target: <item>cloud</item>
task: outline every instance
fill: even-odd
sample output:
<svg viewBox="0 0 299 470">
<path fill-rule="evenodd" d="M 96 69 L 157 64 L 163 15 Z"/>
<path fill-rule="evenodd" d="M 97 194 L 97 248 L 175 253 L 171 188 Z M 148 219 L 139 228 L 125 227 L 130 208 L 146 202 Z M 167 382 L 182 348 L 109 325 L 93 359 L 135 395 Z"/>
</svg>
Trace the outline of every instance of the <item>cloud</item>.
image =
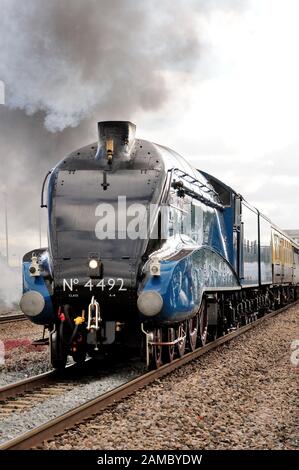
<svg viewBox="0 0 299 470">
<path fill-rule="evenodd" d="M 201 14 L 198 22 L 201 33 L 201 60 L 184 90 L 184 101 L 179 94 L 164 110 L 165 119 L 159 122 L 159 129 L 155 129 L 152 116 L 146 119 L 145 130 L 153 140 L 160 140 L 181 152 L 196 166 L 215 175 L 240 192 L 250 201 L 271 217 L 281 227 L 299 228 L 299 203 L 298 199 L 299 183 L 296 176 L 299 172 L 299 142 L 298 133 L 299 111 L 299 61 L 297 51 L 299 32 L 297 22 L 299 11 L 299 3 L 293 0 L 273 0 L 270 5 L 267 0 L 251 0 L 243 10 L 229 9 L 215 9 Z"/>
</svg>

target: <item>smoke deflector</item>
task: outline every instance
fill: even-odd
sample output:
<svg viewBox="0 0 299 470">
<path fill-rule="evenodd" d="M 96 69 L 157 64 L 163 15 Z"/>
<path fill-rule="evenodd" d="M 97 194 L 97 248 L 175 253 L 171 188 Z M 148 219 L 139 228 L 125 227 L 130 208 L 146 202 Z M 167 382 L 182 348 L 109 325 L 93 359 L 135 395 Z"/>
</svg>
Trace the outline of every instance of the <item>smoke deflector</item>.
<svg viewBox="0 0 299 470">
<path fill-rule="evenodd" d="M 128 121 L 106 121 L 98 123 L 98 147 L 95 159 L 106 159 L 110 165 L 114 159 L 117 160 L 121 159 L 130 160 L 130 153 L 135 139 L 136 125 Z"/>
</svg>

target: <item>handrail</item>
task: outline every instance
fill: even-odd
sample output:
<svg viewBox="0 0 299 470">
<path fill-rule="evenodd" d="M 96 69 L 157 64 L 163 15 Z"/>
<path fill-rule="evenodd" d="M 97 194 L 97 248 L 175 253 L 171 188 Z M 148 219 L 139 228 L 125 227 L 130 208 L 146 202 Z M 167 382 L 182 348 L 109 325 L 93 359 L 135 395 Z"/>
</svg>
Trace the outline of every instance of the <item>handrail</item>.
<svg viewBox="0 0 299 470">
<path fill-rule="evenodd" d="M 193 185 L 199 191 L 198 193 L 192 189 L 186 186 L 181 182 L 175 181 L 172 183 L 172 187 L 179 190 L 193 198 L 198 200 L 207 205 L 220 210 L 224 210 L 224 206 L 220 202 L 219 197 L 216 191 L 212 189 L 205 184 L 197 180 L 197 179 L 190 175 L 177 168 L 172 169 L 173 174 L 177 174 L 179 178 L 186 181 L 189 185 Z M 206 195 L 210 193 L 213 195 L 216 200 L 210 199 Z"/>
<path fill-rule="evenodd" d="M 46 182 L 49 176 L 52 172 L 54 170 L 49 170 L 44 179 L 42 187 L 41 196 L 41 203 L 40 207 L 43 208 L 47 208 L 47 204 L 44 204 L 44 190 Z"/>
</svg>

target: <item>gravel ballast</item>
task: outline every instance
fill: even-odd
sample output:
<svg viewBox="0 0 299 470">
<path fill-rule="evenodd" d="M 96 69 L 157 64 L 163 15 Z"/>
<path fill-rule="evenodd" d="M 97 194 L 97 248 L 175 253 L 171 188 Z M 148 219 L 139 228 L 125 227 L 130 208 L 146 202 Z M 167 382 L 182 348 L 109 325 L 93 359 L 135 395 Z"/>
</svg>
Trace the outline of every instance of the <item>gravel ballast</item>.
<svg viewBox="0 0 299 470">
<path fill-rule="evenodd" d="M 32 341 L 42 338 L 43 327 L 34 324 L 25 320 L 26 321 L 11 322 L 0 325 L 0 339 L 4 344 L 5 352 L 4 363 L 0 363 L 0 386 L 26 378 L 46 371 L 50 369 L 48 346 L 32 346 Z"/>
<path fill-rule="evenodd" d="M 185 449 L 299 449 L 298 419 L 299 413 L 298 390 L 298 370 L 290 361 L 292 340 L 299 339 L 299 308 L 297 304 L 275 317 L 268 319 L 257 327 L 153 384 L 115 405 L 88 421 L 79 425 L 52 441 L 44 444 L 44 449 L 155 449 L 162 450 Z"/>
<path fill-rule="evenodd" d="M 143 365 L 136 361 L 132 361 L 127 365 L 115 365 L 112 370 L 110 368 L 105 370 L 103 367 L 97 371 L 96 366 L 93 375 L 89 377 L 85 377 L 82 369 L 82 376 L 73 380 L 65 381 L 68 385 L 67 389 L 60 394 L 53 397 L 50 396 L 39 402 L 27 410 L 13 412 L 7 417 L 1 419 L 0 426 L 0 445 L 7 441 L 54 418 L 98 396 L 99 395 L 119 386 L 134 378 L 143 371 Z M 33 399 L 35 394 L 32 394 Z"/>
</svg>

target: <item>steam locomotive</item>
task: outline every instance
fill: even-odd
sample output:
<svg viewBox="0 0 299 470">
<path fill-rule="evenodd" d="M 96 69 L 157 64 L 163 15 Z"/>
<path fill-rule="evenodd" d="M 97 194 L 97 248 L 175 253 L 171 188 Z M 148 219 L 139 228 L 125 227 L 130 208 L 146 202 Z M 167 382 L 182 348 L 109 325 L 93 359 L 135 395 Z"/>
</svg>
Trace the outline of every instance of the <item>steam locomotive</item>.
<svg viewBox="0 0 299 470">
<path fill-rule="evenodd" d="M 299 280 L 299 246 L 239 194 L 215 177 L 194 168 L 173 150 L 135 137 L 136 126 L 130 122 L 111 121 L 98 123 L 98 142 L 75 151 L 61 161 L 46 176 L 42 189 L 41 204 L 48 212 L 48 248 L 32 250 L 24 255 L 23 262 L 23 295 L 19 304 L 25 315 L 34 323 L 46 326 L 49 330 L 51 361 L 54 368 L 64 368 L 68 354 L 77 362 L 84 361 L 86 354 L 92 355 L 103 354 L 119 345 L 141 348 L 149 366 L 157 367 L 201 345 L 295 299 Z M 46 202 L 43 195 L 48 186 Z"/>
</svg>

